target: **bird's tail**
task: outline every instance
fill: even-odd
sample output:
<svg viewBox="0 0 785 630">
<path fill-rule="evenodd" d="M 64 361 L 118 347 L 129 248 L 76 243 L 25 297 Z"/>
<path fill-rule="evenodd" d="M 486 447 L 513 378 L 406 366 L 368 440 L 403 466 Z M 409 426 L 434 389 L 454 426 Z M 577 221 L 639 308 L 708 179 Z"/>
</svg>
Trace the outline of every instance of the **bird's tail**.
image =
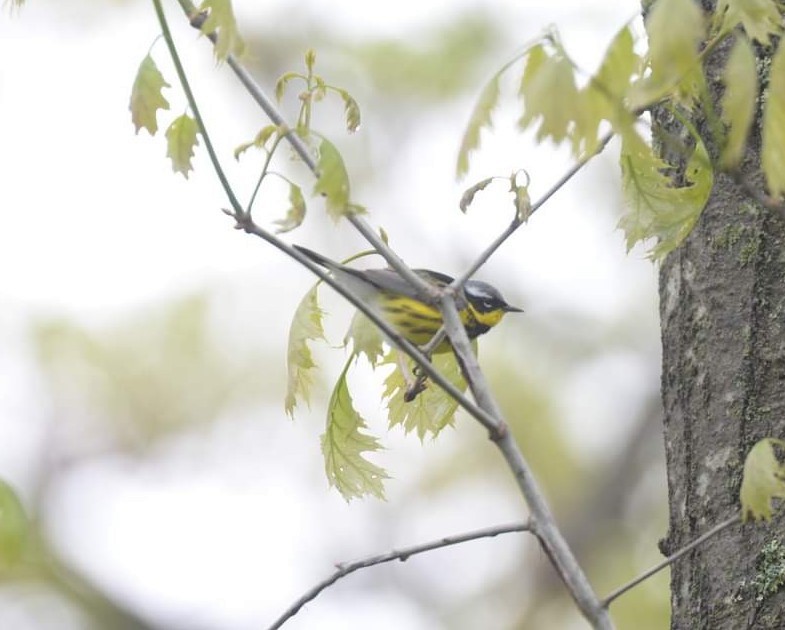
<svg viewBox="0 0 785 630">
<path fill-rule="evenodd" d="M 309 258 L 314 262 L 329 269 L 335 267 L 336 265 L 333 261 L 318 253 L 305 247 L 299 245 L 293 244 L 292 247 Z"/>
</svg>

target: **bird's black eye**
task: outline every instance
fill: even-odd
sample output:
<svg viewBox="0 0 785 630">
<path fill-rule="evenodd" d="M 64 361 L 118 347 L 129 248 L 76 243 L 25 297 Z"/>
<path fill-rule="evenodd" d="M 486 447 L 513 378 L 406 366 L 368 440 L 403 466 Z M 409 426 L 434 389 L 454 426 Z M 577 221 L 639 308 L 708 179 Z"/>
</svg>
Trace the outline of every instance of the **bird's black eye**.
<svg viewBox="0 0 785 630">
<path fill-rule="evenodd" d="M 482 310 L 486 311 L 490 311 L 494 309 L 496 305 L 495 301 L 492 299 L 485 299 L 481 301 Z"/>
</svg>

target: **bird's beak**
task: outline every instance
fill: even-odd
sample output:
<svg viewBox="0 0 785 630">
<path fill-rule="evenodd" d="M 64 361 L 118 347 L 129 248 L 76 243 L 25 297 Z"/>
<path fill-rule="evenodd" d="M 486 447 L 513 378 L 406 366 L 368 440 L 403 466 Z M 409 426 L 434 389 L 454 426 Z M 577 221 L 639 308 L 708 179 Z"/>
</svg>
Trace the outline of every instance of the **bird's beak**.
<svg viewBox="0 0 785 630">
<path fill-rule="evenodd" d="M 516 307 L 508 304 L 506 304 L 502 309 L 506 312 L 523 312 L 525 311 L 521 308 Z"/>
</svg>

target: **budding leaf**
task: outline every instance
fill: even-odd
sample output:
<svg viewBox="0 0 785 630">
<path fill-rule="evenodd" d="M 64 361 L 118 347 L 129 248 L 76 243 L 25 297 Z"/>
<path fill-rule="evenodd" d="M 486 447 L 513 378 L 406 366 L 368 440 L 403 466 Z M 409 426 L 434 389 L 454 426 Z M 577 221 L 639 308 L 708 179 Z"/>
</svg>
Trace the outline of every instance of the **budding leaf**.
<svg viewBox="0 0 785 630">
<path fill-rule="evenodd" d="M 469 158 L 471 153 L 479 148 L 482 128 L 490 129 L 492 125 L 491 114 L 498 104 L 499 96 L 499 74 L 495 74 L 484 88 L 475 106 L 464 134 L 458 154 L 456 172 L 458 178 L 465 176 L 469 168 Z"/>
<path fill-rule="evenodd" d="M 353 317 L 348 331 L 344 339 L 344 345 L 348 345 L 351 340 L 353 354 L 356 355 L 364 354 L 372 366 L 376 366 L 383 354 L 383 337 L 380 330 L 361 312 L 358 310 Z"/>
<path fill-rule="evenodd" d="M 536 139 L 540 141 L 550 139 L 557 144 L 568 138 L 571 124 L 581 117 L 581 100 L 575 83 L 574 70 L 569 60 L 559 50 L 549 56 L 540 48 L 543 52 L 534 57 L 534 50 L 530 55 L 521 84 L 520 92 L 523 100 L 524 110 L 518 124 L 523 130 L 537 123 Z"/>
<path fill-rule="evenodd" d="M 209 34 L 215 32 L 218 37 L 213 51 L 218 62 L 225 61 L 229 54 L 238 57 L 242 55 L 245 45 L 239 33 L 231 2 L 231 0 L 204 0 L 198 9 L 202 11 L 209 10 L 209 16 L 201 27 L 202 33 Z"/>
<path fill-rule="evenodd" d="M 771 501 L 775 498 L 785 498 L 785 469 L 778 460 L 774 451 L 773 445 L 785 446 L 785 441 L 770 438 L 766 438 L 756 443 L 749 452 L 744 465 L 740 497 L 742 509 L 742 519 L 746 522 L 750 517 L 754 520 L 770 520 L 772 515 Z"/>
<path fill-rule="evenodd" d="M 721 103 L 722 120 L 730 127 L 721 156 L 721 164 L 725 169 L 737 166 L 743 155 L 747 139 L 754 117 L 758 92 L 758 85 L 754 51 L 746 38 L 739 36 L 736 40 L 723 73 L 725 88 Z"/>
<path fill-rule="evenodd" d="M 322 435 L 321 442 L 326 472 L 330 485 L 336 487 L 346 501 L 370 494 L 380 499 L 384 499 L 383 479 L 389 478 L 385 471 L 365 458 L 362 454 L 379 450 L 381 446 L 376 438 L 363 431 L 367 426 L 364 420 L 354 407 L 347 383 L 347 373 L 351 362 L 350 358 L 336 384 L 329 403 L 326 432 Z"/>
<path fill-rule="evenodd" d="M 653 238 L 659 239 L 657 243 L 648 254 L 654 259 L 661 259 L 680 244 L 693 228 L 707 201 L 713 181 L 713 176 L 705 146 L 698 140 L 693 154 L 685 170 L 686 186 L 677 187 L 664 172 L 669 165 L 655 155 L 652 149 L 631 127 L 623 134 L 621 155 L 622 187 L 627 207 L 619 222 L 619 227 L 625 232 L 628 251 L 638 242 Z"/>
<path fill-rule="evenodd" d="M 480 181 L 469 188 L 464 192 L 459 203 L 459 206 L 462 212 L 466 213 L 473 201 L 477 193 L 485 189 L 494 180 L 493 176 Z"/>
<path fill-rule="evenodd" d="M 715 17 L 721 20 L 720 30 L 725 33 L 731 32 L 739 23 L 750 38 L 755 40 L 766 46 L 769 45 L 771 35 L 780 35 L 782 31 L 782 17 L 776 0 L 719 0 L 715 12 Z"/>
<path fill-rule="evenodd" d="M 304 296 L 295 312 L 290 328 L 289 334 L 287 358 L 287 367 L 288 377 L 285 404 L 286 413 L 292 418 L 299 397 L 310 405 L 310 391 L 313 383 L 311 371 L 316 367 L 308 343 L 314 340 L 324 340 L 324 331 L 322 325 L 323 312 L 319 306 L 317 294 L 318 283 Z"/>
<path fill-rule="evenodd" d="M 196 121 L 188 115 L 184 114 L 174 120 L 166 131 L 167 147 L 167 157 L 171 158 L 173 171 L 182 173 L 187 179 L 189 171 L 194 170 L 191 161 L 194 154 L 194 147 L 198 145 L 197 133 L 198 129 Z"/>
<path fill-rule="evenodd" d="M 317 166 L 319 175 L 314 188 L 314 194 L 322 194 L 325 198 L 328 214 L 336 221 L 354 210 L 354 206 L 349 203 L 350 190 L 348 174 L 342 158 L 336 147 L 326 139 L 322 139 L 319 148 L 319 154 Z"/>
<path fill-rule="evenodd" d="M 300 187 L 290 182 L 289 183 L 289 200 L 290 206 L 284 218 L 274 222 L 278 226 L 277 233 L 284 233 L 292 230 L 300 226 L 305 218 L 306 208 L 305 201 Z"/>
<path fill-rule="evenodd" d="M 648 105 L 671 93 L 677 93 L 681 96 L 688 96 L 694 92 L 698 74 L 702 76 L 698 52 L 698 46 L 705 36 L 706 27 L 702 11 L 694 0 L 657 0 L 647 17 L 645 25 L 649 40 L 649 55 L 651 74 L 641 80 L 635 85 L 631 99 L 634 108 Z"/>
<path fill-rule="evenodd" d="M 769 191 L 772 196 L 777 197 L 785 193 L 785 47 L 781 38 L 778 50 L 775 54 L 771 64 L 767 99 L 764 108 L 762 128 L 762 151 L 761 162 Z"/>
<path fill-rule="evenodd" d="M 415 399 L 409 402 L 404 399 L 408 384 L 399 367 L 394 370 L 385 380 L 383 396 L 386 400 L 390 427 L 401 425 L 406 433 L 415 431 L 422 441 L 428 434 L 434 437 L 446 427 L 452 424 L 459 404 L 436 384 L 429 382 L 425 390 L 419 393 Z M 434 367 L 461 391 L 465 391 L 466 387 L 460 368 L 453 352 L 435 353 L 432 362 Z M 398 350 L 391 350 L 385 358 L 383 362 L 397 365 L 396 357 Z M 473 350 L 477 352 L 477 339 L 471 341 Z"/>
<path fill-rule="evenodd" d="M 137 134 L 142 127 L 147 129 L 151 136 L 156 134 L 158 128 L 156 115 L 159 109 L 169 109 L 169 104 L 162 94 L 162 89 L 169 86 L 158 69 L 152 57 L 148 54 L 140 64 L 132 88 L 129 108 L 132 115 L 132 121 L 136 129 Z"/>
</svg>

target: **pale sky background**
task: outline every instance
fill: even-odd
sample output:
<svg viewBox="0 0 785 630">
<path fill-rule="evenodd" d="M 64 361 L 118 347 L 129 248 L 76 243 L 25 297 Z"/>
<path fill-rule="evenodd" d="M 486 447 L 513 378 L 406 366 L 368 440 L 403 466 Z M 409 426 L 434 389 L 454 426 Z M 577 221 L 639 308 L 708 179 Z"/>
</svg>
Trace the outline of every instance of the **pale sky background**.
<svg viewBox="0 0 785 630">
<path fill-rule="evenodd" d="M 283 366 L 288 320 L 312 280 L 274 250 L 236 231 L 218 208 L 227 205 L 200 146 L 189 181 L 171 173 L 162 138 L 134 133 L 127 107 L 135 70 L 159 30 L 150 3 L 137 3 L 92 17 L 84 5 L 30 0 L 20 12 L 0 11 L 0 345 L 0 475 L 25 493 L 47 410 L 40 405 L 33 361 L 21 337 L 31 316 L 64 315 L 98 327 L 129 313 L 205 286 L 246 287 L 249 313 L 258 313 Z M 369 500 L 348 505 L 325 485 L 317 439 L 323 408 L 288 423 L 280 405 L 270 412 L 282 416 L 276 431 L 250 417 L 231 418 L 211 435 L 200 433 L 163 449 L 158 464 L 99 462 L 71 473 L 58 488 L 51 514 L 60 551 L 142 612 L 185 628 L 262 629 L 336 563 L 478 527 L 522 519 L 521 505 L 510 505 L 498 488 L 484 486 L 412 513 L 403 531 L 378 529 L 410 489 L 425 459 L 449 457 L 451 434 L 423 446 L 415 439 L 385 434 L 385 461 L 395 476 L 385 504 Z M 616 226 L 618 199 L 614 151 L 588 167 L 507 243 L 479 277 L 494 278 L 500 269 L 513 268 L 500 287 L 511 298 L 525 296 L 527 315 L 542 318 L 564 309 L 576 309 L 602 320 L 638 304 L 652 337 L 641 343 L 656 345 L 656 270 L 637 248 L 628 256 Z M 455 153 L 474 97 L 440 112 L 409 147 L 401 172 L 389 173 L 389 182 L 406 182 L 359 202 L 372 209 L 371 223 L 391 226 L 391 243 L 410 264 L 458 273 L 450 247 L 479 252 L 510 219 L 505 195 L 484 194 L 466 217 L 457 212 L 457 200 L 466 184 L 454 182 Z M 550 24 L 556 24 L 572 56 L 592 71 L 615 31 L 640 9 L 637 0 L 518 1 L 402 0 L 389 4 L 352 0 L 288 3 L 235 0 L 240 25 L 268 19 L 279 6 L 292 6 L 291 19 L 307 11 L 353 35 L 403 36 L 459 7 L 483 5 L 516 27 L 520 47 Z M 625 421 L 624 400 L 633 402 L 658 382 L 658 367 L 617 356 L 584 372 L 567 385 L 563 413 L 577 441 L 600 456 Z M 404 597 L 389 589 L 367 590 L 359 598 L 349 579 L 312 603 L 285 628 L 426 630 L 435 625 Z M 214 67 L 208 47 L 181 23 L 174 30 L 208 118 L 220 122 L 218 144 L 231 175 L 247 192 L 253 173 L 235 166 L 229 152 L 264 123 L 248 119 L 249 105 L 227 97 L 219 88 L 232 80 L 227 67 Z M 571 164 L 566 152 L 536 145 L 514 132 L 514 112 L 498 115 L 493 136 L 487 137 L 466 182 L 524 166 L 531 175 L 534 200 Z M 443 574 L 473 566 L 462 585 L 448 587 L 452 598 L 501 569 L 486 559 L 497 541 L 486 541 L 401 565 L 426 588 L 436 588 Z M 348 227 L 315 218 L 288 239 L 313 246 L 332 243 L 329 255 L 346 256 L 360 245 Z M 81 619 L 43 618 L 8 596 L 0 597 L 0 628 L 83 628 Z M 161 41 L 153 52 L 170 83 L 177 84 Z M 167 92 L 175 116 L 186 108 L 178 87 Z M 341 539 L 343 555 L 325 557 L 325 539 Z M 170 22 L 182 22 L 175 3 L 168 2 Z M 513 49 L 487 69 L 489 74 L 517 51 Z M 369 130 L 382 123 L 367 112 Z M 417 224 L 419 234 L 411 238 L 405 227 Z M 526 326 L 522 318 L 503 325 Z"/>
</svg>

